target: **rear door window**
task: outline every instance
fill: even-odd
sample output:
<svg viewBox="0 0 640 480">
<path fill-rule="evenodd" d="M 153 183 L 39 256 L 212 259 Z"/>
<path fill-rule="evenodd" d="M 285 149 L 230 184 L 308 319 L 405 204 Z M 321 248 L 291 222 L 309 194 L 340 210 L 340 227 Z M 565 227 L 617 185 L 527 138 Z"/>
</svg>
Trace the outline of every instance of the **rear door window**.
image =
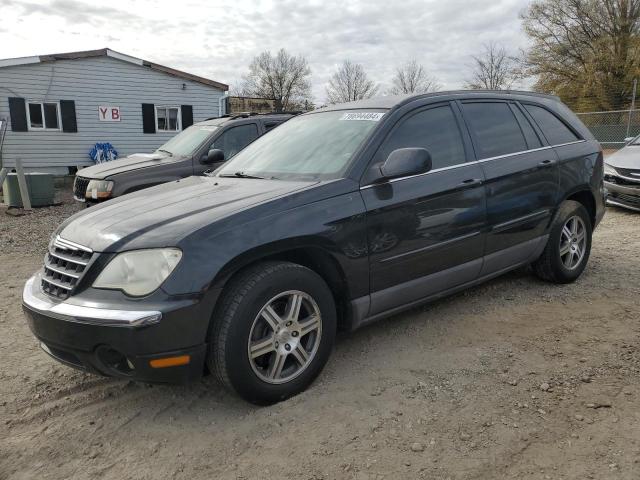
<svg viewBox="0 0 640 480">
<path fill-rule="evenodd" d="M 462 137 L 455 117 L 450 107 L 446 105 L 420 111 L 401 121 L 399 125 L 393 130 L 380 149 L 376 158 L 376 162 L 380 163 L 385 161 L 391 152 L 400 148 L 425 148 L 431 153 L 433 169 L 441 168 L 460 164 L 466 161 Z"/>
<path fill-rule="evenodd" d="M 529 104 L 523 105 L 533 118 L 540 128 L 550 145 L 558 145 L 573 142 L 581 139 L 561 120 L 554 114 L 542 107 Z"/>
<path fill-rule="evenodd" d="M 210 149 L 219 149 L 224 151 L 226 161 L 234 156 L 258 137 L 257 125 L 254 123 L 232 127 L 223 132 L 213 143 L 210 147 Z"/>
<path fill-rule="evenodd" d="M 509 105 L 501 102 L 463 103 L 465 118 L 474 137 L 476 145 L 478 158 L 483 159 L 526 151 L 528 147 L 523 133 Z"/>
<path fill-rule="evenodd" d="M 520 110 L 518 106 L 512 104 L 511 107 L 513 112 L 516 117 L 525 136 L 529 149 L 533 149 L 542 147 L 541 141 L 530 122 L 526 117 L 524 113 Z"/>
<path fill-rule="evenodd" d="M 283 122 L 277 121 L 279 122 L 265 122 L 264 125 L 265 132 L 271 130 L 281 124 Z"/>
</svg>

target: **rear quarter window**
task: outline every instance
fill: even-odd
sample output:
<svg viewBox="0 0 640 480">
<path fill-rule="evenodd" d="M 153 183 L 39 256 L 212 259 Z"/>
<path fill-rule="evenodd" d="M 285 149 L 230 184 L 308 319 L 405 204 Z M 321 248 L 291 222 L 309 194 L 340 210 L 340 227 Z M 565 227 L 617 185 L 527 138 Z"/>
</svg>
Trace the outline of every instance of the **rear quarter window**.
<svg viewBox="0 0 640 480">
<path fill-rule="evenodd" d="M 558 145 L 581 140 L 567 125 L 554 114 L 542 107 L 529 104 L 523 105 L 537 124 L 543 133 L 550 145 Z"/>
</svg>

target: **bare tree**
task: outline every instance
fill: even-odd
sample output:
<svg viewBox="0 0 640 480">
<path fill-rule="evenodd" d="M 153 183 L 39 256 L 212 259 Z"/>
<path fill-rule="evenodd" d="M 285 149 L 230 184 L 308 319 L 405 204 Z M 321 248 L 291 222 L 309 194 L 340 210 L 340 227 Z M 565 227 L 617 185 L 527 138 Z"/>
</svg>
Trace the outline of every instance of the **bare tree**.
<svg viewBox="0 0 640 480">
<path fill-rule="evenodd" d="M 517 59 L 509 55 L 504 47 L 496 43 L 492 42 L 484 45 L 484 51 L 479 55 L 473 57 L 473 70 L 470 78 L 467 82 L 467 87 L 474 89 L 503 90 L 512 88 L 514 84 L 521 76 Z"/>
<path fill-rule="evenodd" d="M 400 67 L 396 68 L 396 72 L 392 82 L 393 85 L 390 91 L 391 94 L 400 94 L 423 93 L 433 92 L 439 90 L 441 86 L 436 79 L 428 75 L 424 67 L 415 60 L 411 60 Z"/>
<path fill-rule="evenodd" d="M 243 80 L 239 81 L 235 81 L 231 82 L 228 94 L 234 97 L 245 97 L 250 96 L 250 92 L 246 91 L 246 81 Z"/>
<path fill-rule="evenodd" d="M 292 110 L 312 100 L 310 76 L 311 70 L 305 57 L 291 55 L 285 49 L 280 49 L 274 57 L 270 51 L 265 51 L 254 58 L 249 67 L 249 73 L 243 78 L 243 82 L 239 90 L 246 95 L 274 100 L 277 111 L 283 111 Z"/>
<path fill-rule="evenodd" d="M 333 74 L 326 90 L 328 104 L 341 103 L 373 97 L 377 92 L 379 87 L 373 81 L 369 79 L 362 65 L 354 63 L 346 59 L 337 72 Z"/>
<path fill-rule="evenodd" d="M 526 63 L 529 73 L 537 78 L 536 89 L 558 95 L 573 108 L 596 109 L 611 109 L 626 108 L 629 103 L 633 79 L 640 75 L 640 0 L 533 0 L 522 15 L 524 30 L 530 39 L 532 46 L 527 52 Z"/>
</svg>

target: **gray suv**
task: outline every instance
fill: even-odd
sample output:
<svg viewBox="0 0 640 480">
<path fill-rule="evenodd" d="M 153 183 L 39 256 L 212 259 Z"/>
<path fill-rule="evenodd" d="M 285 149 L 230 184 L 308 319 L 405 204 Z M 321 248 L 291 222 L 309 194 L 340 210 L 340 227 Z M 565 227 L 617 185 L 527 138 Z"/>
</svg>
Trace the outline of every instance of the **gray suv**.
<svg viewBox="0 0 640 480">
<path fill-rule="evenodd" d="M 257 138 L 289 119 L 293 114 L 271 114 L 255 115 L 244 113 L 207 120 L 194 124 L 171 139 L 151 154 L 137 153 L 122 159 L 95 165 L 78 171 L 74 184 L 74 198 L 80 202 L 95 203 L 160 184 L 203 173 L 217 168 Z"/>
</svg>

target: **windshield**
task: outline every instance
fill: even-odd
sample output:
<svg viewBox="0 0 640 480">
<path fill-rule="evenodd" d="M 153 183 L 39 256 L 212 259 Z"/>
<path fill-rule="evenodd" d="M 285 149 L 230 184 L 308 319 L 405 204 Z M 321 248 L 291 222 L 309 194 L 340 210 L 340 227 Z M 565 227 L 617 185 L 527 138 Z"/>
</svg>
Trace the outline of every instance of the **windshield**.
<svg viewBox="0 0 640 480">
<path fill-rule="evenodd" d="M 180 156 L 191 156 L 199 146 L 216 131 L 218 127 L 209 125 L 195 125 L 186 129 L 172 138 L 156 150 L 161 151 L 168 152 L 173 155 Z"/>
<path fill-rule="evenodd" d="M 355 151 L 385 113 L 381 111 L 330 111 L 295 117 L 256 140 L 239 153 L 218 172 L 220 176 L 241 174 L 245 176 L 255 176 L 269 178 L 323 180 L 339 178 L 346 172 Z"/>
</svg>

